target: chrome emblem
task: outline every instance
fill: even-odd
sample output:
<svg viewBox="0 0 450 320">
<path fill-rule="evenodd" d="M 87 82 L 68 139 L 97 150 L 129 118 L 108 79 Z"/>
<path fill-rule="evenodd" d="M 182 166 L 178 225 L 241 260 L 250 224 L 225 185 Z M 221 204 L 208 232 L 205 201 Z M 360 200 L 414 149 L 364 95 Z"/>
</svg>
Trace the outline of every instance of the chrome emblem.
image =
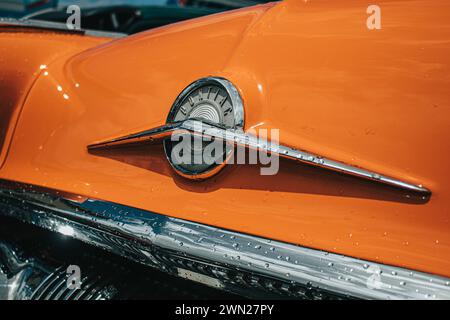
<svg viewBox="0 0 450 320">
<path fill-rule="evenodd" d="M 166 155 L 171 165 L 178 174 L 190 179 L 205 179 L 219 172 L 233 155 L 235 147 L 244 148 L 248 150 L 256 150 L 278 156 L 293 161 L 304 163 L 383 184 L 414 192 L 418 192 L 427 196 L 431 195 L 431 191 L 423 186 L 412 183 L 369 170 L 284 145 L 272 142 L 268 143 L 261 143 L 257 136 L 243 131 L 244 121 L 244 109 L 242 100 L 236 88 L 228 81 L 222 78 L 211 77 L 198 80 L 187 87 L 178 97 L 171 108 L 165 125 L 114 139 L 95 143 L 88 146 L 88 150 L 102 149 L 144 143 L 164 143 Z M 209 164 L 205 163 L 185 164 L 172 156 L 172 149 L 178 145 L 172 138 L 177 135 L 193 136 L 197 144 L 193 143 L 191 149 L 185 152 L 191 156 L 202 153 L 206 146 L 204 141 L 217 141 L 226 145 L 221 154 L 215 154 L 214 157 L 221 160 L 220 163 Z"/>
<path fill-rule="evenodd" d="M 210 77 L 196 81 L 183 90 L 174 103 L 170 111 L 167 119 L 167 123 L 175 123 L 185 121 L 189 119 L 194 119 L 212 124 L 225 129 L 239 130 L 243 131 L 244 119 L 244 110 L 242 100 L 237 90 L 232 83 L 222 78 Z M 193 161 L 196 156 L 202 158 L 209 157 L 204 152 L 205 147 L 212 142 L 204 141 L 203 136 L 193 136 L 193 140 L 191 144 L 187 149 L 191 157 L 189 163 L 184 163 L 177 152 L 172 152 L 175 145 L 181 142 L 175 142 L 170 139 L 164 140 L 164 147 L 167 158 L 175 171 L 179 174 L 187 178 L 194 179 L 202 179 L 207 178 L 217 173 L 222 169 L 233 152 L 233 148 L 222 147 L 224 151 L 220 154 L 214 154 L 212 158 L 199 162 Z"/>
</svg>

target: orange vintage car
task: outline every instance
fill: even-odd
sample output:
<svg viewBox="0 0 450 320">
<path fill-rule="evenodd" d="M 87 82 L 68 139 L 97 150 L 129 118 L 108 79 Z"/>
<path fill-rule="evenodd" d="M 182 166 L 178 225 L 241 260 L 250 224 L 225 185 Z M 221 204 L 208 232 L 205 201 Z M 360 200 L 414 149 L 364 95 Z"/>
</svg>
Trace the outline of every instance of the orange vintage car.
<svg viewBox="0 0 450 320">
<path fill-rule="evenodd" d="M 4 21 L 0 27 L 0 214 L 9 221 L 19 221 L 19 231 L 27 222 L 124 257 L 119 265 L 136 262 L 193 281 L 247 297 L 399 299 L 450 299 L 450 34 L 450 2 L 446 0 L 418 1 L 378 0 L 375 7 L 364 1 L 287 0 L 225 12 L 157 28 L 130 36 L 57 28 L 52 24 Z M 85 298 L 114 297 L 114 291 L 91 293 L 95 286 L 77 288 L 81 295 L 62 285 L 66 279 L 61 272 L 40 273 L 42 281 L 32 286 L 23 272 L 34 266 L 20 264 L 3 281 L 21 275 L 22 282 L 6 295 L 18 298 Z M 0 247 L 4 257 L 14 256 L 13 244 L 1 238 Z M 17 241 L 28 232 L 15 233 Z"/>
</svg>

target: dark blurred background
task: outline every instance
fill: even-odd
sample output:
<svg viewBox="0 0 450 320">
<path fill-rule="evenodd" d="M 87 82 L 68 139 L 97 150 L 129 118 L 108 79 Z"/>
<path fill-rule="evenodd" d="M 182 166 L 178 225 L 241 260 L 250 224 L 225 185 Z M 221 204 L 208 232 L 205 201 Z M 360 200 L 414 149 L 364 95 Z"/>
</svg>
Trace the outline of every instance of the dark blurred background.
<svg viewBox="0 0 450 320">
<path fill-rule="evenodd" d="M 176 22 L 229 10 L 270 2 L 270 0 L 78 0 L 0 0 L 0 17 L 20 19 L 29 19 L 65 23 L 70 15 L 66 9 L 71 5 L 78 5 L 81 11 L 81 28 L 103 31 L 116 32 L 131 34 L 142 31 Z"/>
</svg>

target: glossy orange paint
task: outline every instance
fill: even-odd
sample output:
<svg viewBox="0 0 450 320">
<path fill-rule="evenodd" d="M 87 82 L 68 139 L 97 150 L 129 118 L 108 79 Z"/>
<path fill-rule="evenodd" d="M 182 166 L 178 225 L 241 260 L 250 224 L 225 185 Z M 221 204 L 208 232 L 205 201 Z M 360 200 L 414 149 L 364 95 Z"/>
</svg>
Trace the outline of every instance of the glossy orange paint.
<svg viewBox="0 0 450 320">
<path fill-rule="evenodd" d="M 149 31 L 93 48 L 69 58 L 61 57 L 48 66 L 48 76 L 40 75 L 28 96 L 14 136 L 6 163 L 0 171 L 0 178 L 24 182 L 124 204 L 180 218 L 383 263 L 450 276 L 450 144 L 448 139 L 450 131 L 450 4 L 447 0 L 377 1 L 382 10 L 382 30 L 369 31 L 366 27 L 366 1 L 286 1 L 202 18 Z M 212 179 L 202 182 L 190 182 L 174 175 L 159 145 L 88 154 L 86 147 L 90 143 L 163 124 L 171 105 L 179 93 L 192 81 L 207 76 L 222 76 L 234 83 L 240 91 L 246 108 L 246 128 L 279 128 L 282 143 L 426 186 L 433 192 L 431 199 L 422 199 L 391 188 L 315 168 L 282 161 L 277 176 L 260 176 L 257 166 L 237 166 L 228 168 Z"/>
<path fill-rule="evenodd" d="M 63 32 L 46 32 L 37 30 L 23 29 L 12 26 L 0 26 L 0 99 L 1 103 L 0 112 L 0 168 L 5 159 L 14 130 L 16 124 L 24 102 L 31 87 L 40 72 L 45 72 L 44 68 L 56 58 L 64 55 L 69 56 L 93 46 L 97 46 L 109 39 L 89 38 L 73 35 L 69 35 Z"/>
</svg>

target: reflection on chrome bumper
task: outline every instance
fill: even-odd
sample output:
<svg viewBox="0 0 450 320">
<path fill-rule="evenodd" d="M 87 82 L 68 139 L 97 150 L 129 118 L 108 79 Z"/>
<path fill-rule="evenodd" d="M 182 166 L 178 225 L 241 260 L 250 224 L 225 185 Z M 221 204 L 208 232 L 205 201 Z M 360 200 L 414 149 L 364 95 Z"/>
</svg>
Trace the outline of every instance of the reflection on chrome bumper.
<svg viewBox="0 0 450 320">
<path fill-rule="evenodd" d="M 84 198 L 26 185 L 4 182 L 0 186 L 0 214 L 7 215 L 86 242 L 134 260 L 195 281 L 236 292 L 261 292 L 282 294 L 293 297 L 303 297 L 316 299 L 326 297 L 350 297 L 372 299 L 450 299 L 450 288 L 449 279 L 424 273 L 362 260 L 225 230 L 104 201 Z"/>
</svg>

